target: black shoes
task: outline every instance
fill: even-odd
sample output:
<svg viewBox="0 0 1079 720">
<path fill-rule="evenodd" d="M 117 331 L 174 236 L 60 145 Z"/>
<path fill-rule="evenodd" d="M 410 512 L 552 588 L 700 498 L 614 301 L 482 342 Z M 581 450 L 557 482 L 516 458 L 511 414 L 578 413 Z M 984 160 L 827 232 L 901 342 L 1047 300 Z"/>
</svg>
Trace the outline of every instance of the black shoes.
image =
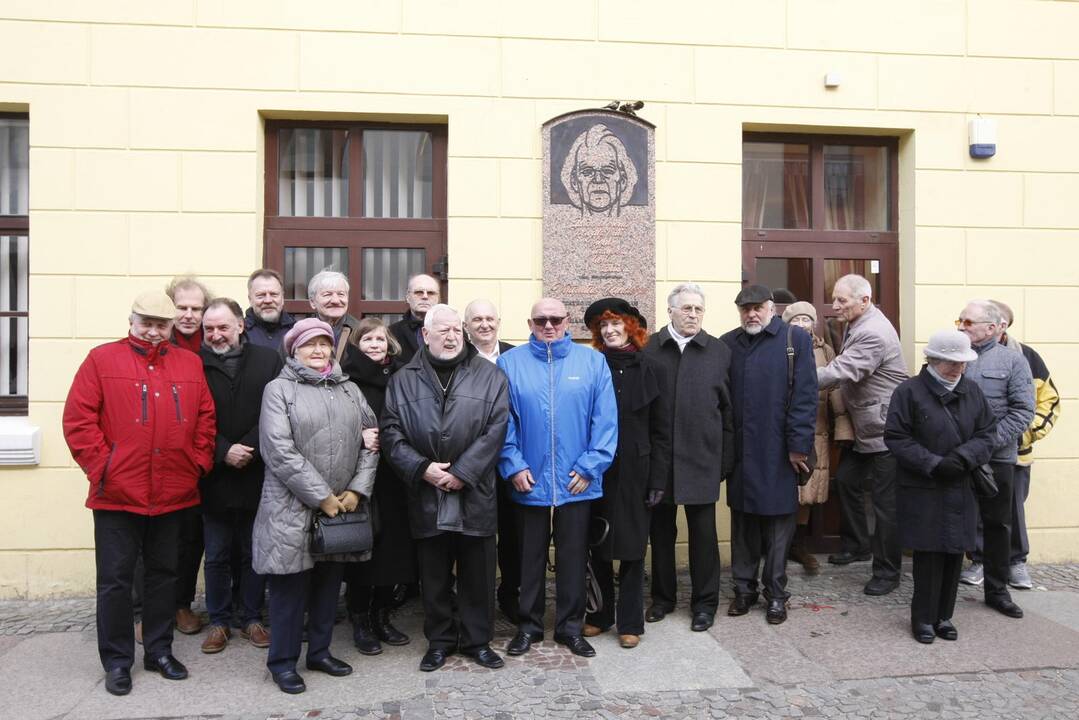
<svg viewBox="0 0 1079 720">
<path fill-rule="evenodd" d="M 338 659 L 328 655 L 324 658 L 317 660 L 307 660 L 306 665 L 307 669 L 322 672 L 332 676 L 339 677 L 345 676 L 351 674 L 353 670 L 352 666 Z"/>
<path fill-rule="evenodd" d="M 378 636 L 373 628 L 370 615 L 365 613 L 357 613 L 352 617 L 353 625 L 353 635 L 354 643 L 360 653 L 369 656 L 381 654 L 383 650 Z"/>
<path fill-rule="evenodd" d="M 936 635 L 942 639 L 950 641 L 954 641 L 958 639 L 958 634 L 957 630 L 949 618 L 938 622 L 932 627 Z"/>
<path fill-rule="evenodd" d="M 454 653 L 452 649 L 436 648 L 429 648 L 424 655 L 420 662 L 419 669 L 424 672 L 432 672 L 442 667 L 445 663 L 447 658 Z"/>
<path fill-rule="evenodd" d="M 776 625 L 781 624 L 787 620 L 786 600 L 774 599 L 769 599 L 766 614 L 766 621 L 770 624 Z"/>
<path fill-rule="evenodd" d="M 653 603 L 648 609 L 645 616 L 646 622 L 652 623 L 662 621 L 668 613 L 672 612 L 672 608 L 667 608 Z"/>
<path fill-rule="evenodd" d="M 387 609 L 381 609 L 377 614 L 372 623 L 372 628 L 380 641 L 392 646 L 400 646 L 407 645 L 410 641 L 409 636 L 401 632 L 392 625 L 390 618 L 390 611 Z"/>
<path fill-rule="evenodd" d="M 544 639 L 542 633 L 527 633 L 523 631 L 519 631 L 507 646 L 506 653 L 511 656 L 519 656 L 528 652 L 531 648 L 532 643 L 540 642 Z"/>
<path fill-rule="evenodd" d="M 856 562 L 866 561 L 872 559 L 872 554 L 868 552 L 864 553 L 851 553 L 847 551 L 841 551 L 840 553 L 834 554 L 828 556 L 828 563 L 836 565 L 845 565 Z"/>
<path fill-rule="evenodd" d="M 113 668 L 106 673 L 105 685 L 106 691 L 113 695 L 120 696 L 126 695 L 131 692 L 132 682 L 129 668 Z"/>
<path fill-rule="evenodd" d="M 746 595 L 748 594 L 736 594 L 729 605 L 726 613 L 730 616 L 741 616 L 747 614 L 752 606 L 756 604 L 758 597 L 756 594 Z"/>
<path fill-rule="evenodd" d="M 306 688 L 304 680 L 298 673 L 292 670 L 276 673 L 272 673 L 272 678 L 282 692 L 289 694 L 299 694 L 305 692 Z"/>
<path fill-rule="evenodd" d="M 708 630 L 712 625 L 714 621 L 714 615 L 704 612 L 698 612 L 693 614 L 691 625 L 691 631 L 700 632 Z"/>
<path fill-rule="evenodd" d="M 877 577 L 873 577 L 864 587 L 864 594 L 871 596 L 881 596 L 889 594 L 899 587 L 899 580 L 889 580 Z"/>
<path fill-rule="evenodd" d="M 182 680 L 188 678 L 188 672 L 186 667 L 170 654 L 153 659 L 144 658 L 144 668 L 148 671 L 160 673 L 165 678 L 171 680 Z"/>
<path fill-rule="evenodd" d="M 924 644 L 930 644 L 934 642 L 936 635 L 933 626 L 926 624 L 912 622 L 912 634 L 915 640 Z"/>
<path fill-rule="evenodd" d="M 594 657 L 596 653 L 593 647 L 582 636 L 578 635 L 571 636 L 555 634 L 554 637 L 555 642 L 568 648 L 575 655 L 588 658 Z"/>
<path fill-rule="evenodd" d="M 464 651 L 463 654 L 472 659 L 480 666 L 490 669 L 496 669 L 504 667 L 504 660 L 489 646 L 484 646 L 476 650 Z"/>
<path fill-rule="evenodd" d="M 993 609 L 1009 617 L 1018 619 L 1024 616 L 1023 610 L 1008 597 L 987 599 L 986 604 Z"/>
</svg>

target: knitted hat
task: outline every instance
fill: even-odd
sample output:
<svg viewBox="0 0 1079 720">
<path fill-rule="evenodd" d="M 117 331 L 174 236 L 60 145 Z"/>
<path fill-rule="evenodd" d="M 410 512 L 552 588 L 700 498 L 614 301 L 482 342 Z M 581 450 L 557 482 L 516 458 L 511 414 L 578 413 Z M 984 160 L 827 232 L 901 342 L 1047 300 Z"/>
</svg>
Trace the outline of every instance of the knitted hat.
<svg viewBox="0 0 1079 720">
<path fill-rule="evenodd" d="M 292 356 L 294 349 L 299 347 L 319 336 L 327 336 L 333 345 L 334 335 L 331 326 L 323 321 L 313 317 L 300 320 L 292 327 L 284 337 L 283 344 L 286 355 Z"/>
<path fill-rule="evenodd" d="M 787 306 L 782 315 L 782 320 L 789 323 L 792 318 L 799 315 L 805 315 L 811 318 L 815 325 L 817 321 L 817 314 L 815 306 L 811 303 L 804 301 L 798 301 Z"/>
</svg>

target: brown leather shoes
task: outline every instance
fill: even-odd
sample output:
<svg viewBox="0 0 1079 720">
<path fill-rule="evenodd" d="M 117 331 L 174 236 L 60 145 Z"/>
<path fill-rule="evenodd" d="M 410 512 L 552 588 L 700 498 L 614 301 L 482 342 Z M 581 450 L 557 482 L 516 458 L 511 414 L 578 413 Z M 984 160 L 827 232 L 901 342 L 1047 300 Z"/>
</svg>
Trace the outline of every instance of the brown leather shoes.
<svg viewBox="0 0 1079 720">
<path fill-rule="evenodd" d="M 201 646 L 202 653 L 211 654 L 218 653 L 225 649 L 228 643 L 230 635 L 230 629 L 217 625 L 211 625 L 208 634 Z"/>
<path fill-rule="evenodd" d="M 803 544 L 799 543 L 791 546 L 789 553 L 789 559 L 803 566 L 804 570 L 807 575 L 817 575 L 820 571 L 820 567 L 819 562 L 815 556 L 807 551 Z"/>
<path fill-rule="evenodd" d="M 622 648 L 628 649 L 632 649 L 637 647 L 640 641 L 639 635 L 625 634 L 623 635 L 619 635 L 619 643 Z"/>
<path fill-rule="evenodd" d="M 175 620 L 176 629 L 182 633 L 190 635 L 199 633 L 202 629 L 204 624 L 200 616 L 195 613 L 189 608 L 179 608 L 176 613 Z"/>
<path fill-rule="evenodd" d="M 259 648 L 268 648 L 270 644 L 270 633 L 260 622 L 252 622 L 241 631 L 241 635 L 250 641 L 253 646 Z"/>
<path fill-rule="evenodd" d="M 605 630 L 597 626 L 589 624 L 584 624 L 582 631 L 582 635 L 586 637 L 594 637 L 602 634 Z"/>
</svg>

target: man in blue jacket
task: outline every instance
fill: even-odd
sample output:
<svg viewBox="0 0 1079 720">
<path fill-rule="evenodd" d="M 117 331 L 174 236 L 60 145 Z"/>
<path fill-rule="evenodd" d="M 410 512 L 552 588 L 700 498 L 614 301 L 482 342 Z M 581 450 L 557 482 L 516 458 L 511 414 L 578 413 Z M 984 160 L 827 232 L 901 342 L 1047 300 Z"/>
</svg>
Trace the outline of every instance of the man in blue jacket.
<svg viewBox="0 0 1079 720">
<path fill-rule="evenodd" d="M 587 347 L 575 345 L 567 334 L 568 318 L 564 304 L 555 298 L 542 298 L 533 306 L 528 323 L 531 333 L 529 342 L 500 355 L 497 364 L 507 375 L 510 388 L 510 419 L 499 465 L 499 475 L 513 484 L 512 498 L 518 504 L 521 545 L 521 582 L 518 632 L 506 648 L 509 655 L 521 655 L 529 651 L 532 643 L 542 641 L 545 604 L 545 575 L 552 522 L 556 554 L 556 620 L 554 640 L 581 657 L 593 657 L 596 652 L 581 634 L 585 609 L 585 581 L 591 501 L 602 496 L 602 478 L 613 459 L 617 444 L 617 407 L 610 372 L 601 354 Z"/>
<path fill-rule="evenodd" d="M 808 471 L 807 459 L 814 442 L 818 389 L 812 339 L 802 329 L 785 324 L 776 313 L 770 289 L 754 284 L 742 289 L 735 299 L 742 325 L 719 338 L 730 347 L 732 356 L 730 384 L 734 418 L 736 461 L 727 489 L 727 502 L 731 510 L 732 577 L 736 594 L 728 609 L 728 616 L 745 615 L 757 601 L 758 571 L 767 603 L 766 618 L 770 624 L 779 624 L 787 620 L 786 559 L 796 526 L 798 503 L 798 473 Z M 787 355 L 793 353 L 792 366 Z"/>
</svg>

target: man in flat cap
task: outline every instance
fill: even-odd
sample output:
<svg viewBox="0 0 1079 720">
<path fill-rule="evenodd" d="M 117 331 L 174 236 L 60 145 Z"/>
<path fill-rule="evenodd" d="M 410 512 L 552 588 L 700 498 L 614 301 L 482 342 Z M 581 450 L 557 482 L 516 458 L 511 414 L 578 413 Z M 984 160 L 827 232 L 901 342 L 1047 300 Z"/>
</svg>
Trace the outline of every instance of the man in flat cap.
<svg viewBox="0 0 1079 720">
<path fill-rule="evenodd" d="M 141 293 L 132 304 L 128 337 L 93 348 L 76 373 L 66 401 L 63 416 L 64 436 L 75 461 L 85 472 L 90 484 L 86 506 L 93 510 L 97 580 L 97 631 L 99 655 L 106 674 L 106 690 L 115 696 L 130 693 L 135 640 L 133 623 L 132 586 L 136 559 L 141 552 L 145 566 L 143 613 L 144 668 L 176 681 L 187 677 L 187 670 L 172 654 L 173 622 L 181 511 L 199 503 L 198 481 L 213 465 L 216 426 L 214 406 L 198 355 L 179 350 L 168 343 L 177 309 L 170 298 L 161 291 Z"/>
<path fill-rule="evenodd" d="M 735 595 L 728 609 L 728 616 L 745 615 L 757 601 L 758 573 L 767 603 L 766 621 L 778 625 L 787 619 L 786 556 L 796 528 L 799 474 L 809 471 L 807 460 L 814 441 L 818 390 L 812 339 L 803 329 L 786 324 L 776 313 L 770 289 L 750 284 L 735 297 L 742 325 L 719 338 L 731 349 L 730 389 L 734 413 L 735 464 L 727 487 L 727 502 L 731 511 L 732 573 Z"/>
</svg>

